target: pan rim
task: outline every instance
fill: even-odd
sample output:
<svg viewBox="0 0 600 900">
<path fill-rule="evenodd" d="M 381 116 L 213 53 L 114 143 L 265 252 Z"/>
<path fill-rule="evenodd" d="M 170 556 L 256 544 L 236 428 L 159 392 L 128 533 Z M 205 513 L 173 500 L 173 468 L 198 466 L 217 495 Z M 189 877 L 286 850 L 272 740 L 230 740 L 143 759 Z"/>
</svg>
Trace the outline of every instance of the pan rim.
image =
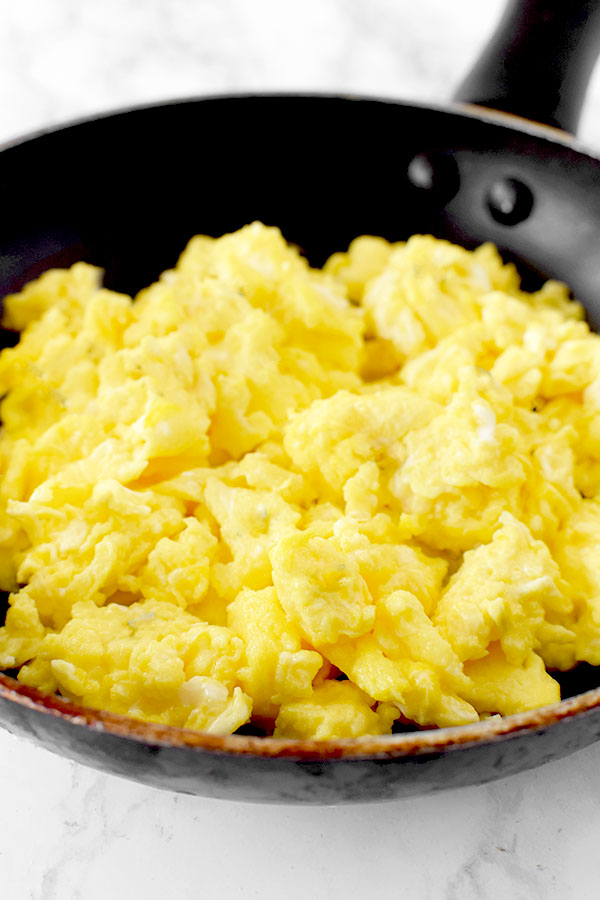
<svg viewBox="0 0 600 900">
<path fill-rule="evenodd" d="M 60 720 L 64 723 L 158 748 L 216 754 L 232 757 L 292 758 L 316 761 L 325 761 L 337 759 L 364 760 L 371 758 L 402 758 L 445 753 L 471 747 L 495 743 L 529 733 L 540 732 L 560 723 L 592 712 L 600 707 L 600 687 L 550 705 L 502 717 L 498 716 L 468 725 L 432 728 L 399 734 L 323 740 L 280 738 L 233 734 L 222 736 L 180 727 L 159 724 L 89 707 L 22 685 L 13 677 L 0 673 L 0 699 Z"/>
<path fill-rule="evenodd" d="M 0 142 L 0 152 L 16 148 L 26 143 L 77 127 L 89 125 L 130 114 L 177 106 L 193 105 L 204 102 L 230 101 L 291 100 L 343 101 L 359 103 L 372 103 L 403 108 L 442 113 L 468 120 L 474 120 L 503 127 L 571 149 L 600 163 L 600 150 L 587 145 L 577 137 L 554 127 L 546 125 L 506 112 L 473 104 L 454 101 L 437 101 L 418 102 L 409 98 L 397 98 L 356 92 L 314 91 L 259 91 L 238 91 L 182 96 L 121 106 L 60 121 L 46 127 L 34 129 Z"/>
</svg>

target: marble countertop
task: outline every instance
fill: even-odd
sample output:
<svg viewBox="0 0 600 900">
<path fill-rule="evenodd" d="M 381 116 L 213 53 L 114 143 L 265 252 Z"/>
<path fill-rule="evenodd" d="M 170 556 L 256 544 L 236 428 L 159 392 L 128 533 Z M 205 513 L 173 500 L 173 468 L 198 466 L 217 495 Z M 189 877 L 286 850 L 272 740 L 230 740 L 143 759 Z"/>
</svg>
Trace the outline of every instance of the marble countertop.
<svg viewBox="0 0 600 900">
<path fill-rule="evenodd" d="M 334 808 L 266 807 L 215 801 L 165 793 L 94 772 L 33 747 L 0 730 L 0 897 L 5 900 L 101 900 L 118 898 L 275 898 L 375 896 L 380 900 L 409 897 L 418 900 L 585 900 L 598 897 L 600 818 L 600 744 L 557 763 L 491 785 L 383 805 Z M 468 67 L 502 7 L 502 0 L 422 0 L 417 4 L 401 0 L 147 0 L 24 0 L 0 4 L 0 140 L 78 116 L 158 99 L 228 91 L 272 89 L 339 90 L 428 100 L 445 100 Z M 600 72 L 595 71 L 580 132 L 583 141 L 600 148 Z"/>
<path fill-rule="evenodd" d="M 335 807 L 264 806 L 203 799 L 161 791 L 95 772 L 51 755 L 0 731 L 0 895 L 7 900 L 164 900 L 205 900 L 330 898 L 334 900 L 369 897 L 388 900 L 597 900 L 600 869 L 597 846 L 600 833 L 600 744 L 558 762 L 482 787 L 464 788 L 427 797 L 374 805 Z"/>
</svg>

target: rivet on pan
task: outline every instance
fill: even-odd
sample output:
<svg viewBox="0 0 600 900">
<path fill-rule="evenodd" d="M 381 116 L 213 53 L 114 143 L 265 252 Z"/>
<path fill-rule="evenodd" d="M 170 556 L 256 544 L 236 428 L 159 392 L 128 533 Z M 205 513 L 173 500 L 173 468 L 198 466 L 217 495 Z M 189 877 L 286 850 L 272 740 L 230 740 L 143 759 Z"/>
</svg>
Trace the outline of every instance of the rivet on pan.
<svg viewBox="0 0 600 900">
<path fill-rule="evenodd" d="M 499 223 L 505 225 L 515 225 L 525 220 L 531 212 L 534 204 L 533 194 L 529 188 L 519 180 L 510 178 L 502 178 L 493 183 L 486 195 L 486 203 L 491 216 Z"/>
<path fill-rule="evenodd" d="M 453 158 L 447 154 L 436 151 L 418 153 L 410 162 L 407 169 L 407 176 L 412 185 L 426 193 L 433 200 L 439 203 L 446 203 L 457 193 L 460 183 L 458 168 Z"/>
</svg>

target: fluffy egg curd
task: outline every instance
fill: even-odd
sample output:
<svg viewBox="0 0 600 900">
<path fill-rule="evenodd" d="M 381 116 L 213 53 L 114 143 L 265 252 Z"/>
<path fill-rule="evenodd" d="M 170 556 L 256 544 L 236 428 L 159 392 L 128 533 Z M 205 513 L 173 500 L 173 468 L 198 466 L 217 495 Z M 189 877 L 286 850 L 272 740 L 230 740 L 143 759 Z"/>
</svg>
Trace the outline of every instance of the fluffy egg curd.
<svg viewBox="0 0 600 900">
<path fill-rule="evenodd" d="M 248 723 L 282 738 L 344 738 L 390 733 L 395 723 L 450 727 L 558 702 L 559 686 L 548 670 L 567 670 L 580 661 L 600 665 L 600 343 L 563 285 L 550 281 L 536 293 L 522 293 L 517 273 L 490 244 L 471 252 L 429 236 L 414 236 L 403 244 L 362 236 L 316 271 L 275 229 L 255 223 L 222 238 L 193 237 L 176 266 L 134 299 L 101 287 L 101 271 L 84 263 L 46 273 L 4 301 L 4 325 L 21 332 L 19 344 L 0 353 L 0 587 L 10 593 L 5 625 L 0 630 L 0 669 L 17 669 L 20 682 L 86 705 L 154 722 L 228 735 Z"/>
</svg>

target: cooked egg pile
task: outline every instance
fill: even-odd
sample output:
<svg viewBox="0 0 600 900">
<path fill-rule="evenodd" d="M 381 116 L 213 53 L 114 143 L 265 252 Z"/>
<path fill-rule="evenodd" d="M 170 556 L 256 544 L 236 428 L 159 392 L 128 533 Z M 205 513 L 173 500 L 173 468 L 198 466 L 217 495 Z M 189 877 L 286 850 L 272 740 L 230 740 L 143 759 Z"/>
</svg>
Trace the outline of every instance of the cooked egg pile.
<svg viewBox="0 0 600 900">
<path fill-rule="evenodd" d="M 468 724 L 491 714 L 508 714 L 559 701 L 559 687 L 547 669 L 568 669 L 581 660 L 600 665 L 600 337 L 592 334 L 564 286 L 550 281 L 536 294 L 521 293 L 517 274 L 489 244 L 471 252 L 424 235 L 396 245 L 363 236 L 316 271 L 275 230 L 256 223 L 218 239 L 194 237 L 175 267 L 133 299 L 101 288 L 101 271 L 84 263 L 45 274 L 5 301 L 5 325 L 22 332 L 19 344 L 0 354 L 1 430 L 0 439 L 0 586 L 11 593 L 5 626 L 0 629 L 0 668 L 17 668 L 20 682 L 99 708 L 151 721 L 227 735 L 250 721 L 283 738 L 338 738 L 390 733 L 395 720 L 440 726 Z"/>
</svg>

